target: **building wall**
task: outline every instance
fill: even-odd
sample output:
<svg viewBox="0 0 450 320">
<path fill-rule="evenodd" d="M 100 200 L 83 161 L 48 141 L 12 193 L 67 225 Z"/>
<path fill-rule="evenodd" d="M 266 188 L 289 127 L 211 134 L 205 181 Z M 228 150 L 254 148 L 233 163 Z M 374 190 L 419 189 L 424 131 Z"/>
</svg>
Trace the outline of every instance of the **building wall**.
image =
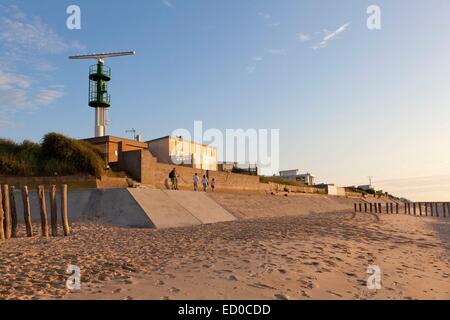
<svg viewBox="0 0 450 320">
<path fill-rule="evenodd" d="M 134 150 L 132 151 L 124 152 L 123 155 L 122 168 L 135 180 L 144 184 L 154 184 L 156 179 L 154 179 L 156 164 L 156 158 L 151 154 L 149 150 Z"/>
<path fill-rule="evenodd" d="M 326 190 L 329 195 L 342 196 L 346 196 L 346 193 L 345 188 L 341 187 L 339 187 L 332 185 L 328 185 Z"/>
<path fill-rule="evenodd" d="M 110 163 L 118 162 L 119 160 L 119 147 L 118 143 L 113 142 L 109 142 L 108 147 L 108 158 Z"/>
<path fill-rule="evenodd" d="M 158 162 L 168 164 L 181 164 L 199 169 L 210 170 L 217 171 L 217 152 L 216 148 L 193 142 L 180 139 L 176 137 L 166 137 L 148 142 L 149 150 L 158 160 Z"/>
<path fill-rule="evenodd" d="M 88 142 L 100 148 L 103 152 L 108 157 L 108 161 L 109 165 L 116 166 L 118 165 L 120 168 L 121 162 L 121 157 L 123 152 L 135 150 L 143 150 L 148 148 L 147 144 L 140 142 L 128 139 L 111 136 L 106 136 L 102 137 L 98 137 L 94 138 L 84 139 L 84 141 Z"/>
<path fill-rule="evenodd" d="M 169 185 L 168 176 L 170 171 L 174 168 L 176 168 L 179 178 L 178 183 L 180 188 L 191 190 L 193 187 L 193 177 L 196 172 L 200 178 L 204 175 L 208 174 L 210 182 L 214 177 L 216 181 L 216 190 L 231 191 L 260 191 L 261 184 L 259 182 L 259 177 L 255 176 L 243 175 L 225 172 L 211 171 L 206 172 L 206 170 L 160 163 L 156 163 L 154 178 L 155 182 L 154 185 L 159 188 L 167 188 Z"/>
<path fill-rule="evenodd" d="M 214 178 L 216 182 L 216 190 L 221 191 L 237 191 L 260 192 L 288 192 L 319 193 L 326 194 L 326 190 L 307 186 L 291 186 L 281 185 L 274 183 L 260 183 L 258 176 L 254 176 L 200 169 L 157 162 L 157 159 L 147 150 L 137 150 L 124 153 L 124 167 L 127 173 L 131 175 L 136 180 L 144 184 L 152 185 L 158 188 L 170 188 L 169 174 L 175 167 L 178 175 L 178 185 L 180 189 L 193 190 L 193 177 L 196 172 L 200 178 L 206 174 L 210 181 Z"/>
<path fill-rule="evenodd" d="M 155 140 L 150 142 L 148 142 L 149 149 L 153 156 L 157 158 L 159 162 L 166 163 L 171 163 L 171 161 L 169 151 L 169 141 L 168 137 L 164 139 Z"/>
</svg>

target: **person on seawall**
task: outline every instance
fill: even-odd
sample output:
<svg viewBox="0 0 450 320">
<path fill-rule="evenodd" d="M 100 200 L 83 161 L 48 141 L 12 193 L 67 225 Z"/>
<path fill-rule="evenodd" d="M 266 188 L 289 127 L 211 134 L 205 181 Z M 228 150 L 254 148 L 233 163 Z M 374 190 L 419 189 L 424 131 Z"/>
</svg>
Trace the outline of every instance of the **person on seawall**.
<svg viewBox="0 0 450 320">
<path fill-rule="evenodd" d="M 194 191 L 198 191 L 198 188 L 199 178 L 197 173 L 195 173 L 195 176 L 194 174 L 193 179 Z"/>
<path fill-rule="evenodd" d="M 172 190 L 178 190 L 178 185 L 177 183 L 178 177 L 176 172 L 176 168 L 172 168 L 174 169 L 169 173 L 169 177 L 171 181 L 172 185 Z"/>
<path fill-rule="evenodd" d="M 208 182 L 209 182 L 207 177 L 205 176 L 207 175 L 203 175 L 202 181 L 203 191 L 206 192 L 207 192 L 207 190 Z"/>
</svg>

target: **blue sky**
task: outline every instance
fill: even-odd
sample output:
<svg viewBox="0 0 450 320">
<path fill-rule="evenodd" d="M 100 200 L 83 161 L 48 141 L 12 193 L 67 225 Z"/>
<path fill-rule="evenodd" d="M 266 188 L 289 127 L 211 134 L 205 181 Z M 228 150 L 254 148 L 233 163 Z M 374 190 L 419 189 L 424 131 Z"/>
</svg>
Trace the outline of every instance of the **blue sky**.
<svg viewBox="0 0 450 320">
<path fill-rule="evenodd" d="M 281 141 L 281 169 L 295 168 L 315 174 L 319 181 L 348 185 L 368 183 L 368 176 L 372 176 L 376 186 L 418 200 L 450 200 L 450 40 L 450 0 L 416 1 L 397 0 L 309 1 L 239 0 L 63 1 L 16 1 L 0 0 L 0 136 L 19 141 L 25 139 L 37 141 L 47 132 L 55 131 L 77 138 L 93 136 L 93 110 L 87 106 L 88 68 L 95 61 L 69 61 L 67 56 L 80 53 L 135 50 L 136 56 L 107 60 L 114 74 L 109 88 L 112 98 L 110 135 L 125 136 L 125 130 L 135 127 L 146 140 L 166 135 L 178 128 L 193 129 L 193 120 L 202 120 L 205 128 L 279 128 Z M 81 6 L 82 30 L 68 30 L 66 8 L 72 4 Z M 381 30 L 368 31 L 366 8 L 373 3 L 381 7 Z"/>
</svg>

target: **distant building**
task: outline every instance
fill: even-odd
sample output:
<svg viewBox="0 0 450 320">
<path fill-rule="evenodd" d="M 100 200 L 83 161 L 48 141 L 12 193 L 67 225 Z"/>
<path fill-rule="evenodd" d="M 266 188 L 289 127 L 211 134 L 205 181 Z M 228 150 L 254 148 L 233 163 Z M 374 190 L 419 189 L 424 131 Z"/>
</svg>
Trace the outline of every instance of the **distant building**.
<svg viewBox="0 0 450 320">
<path fill-rule="evenodd" d="M 294 181 L 301 182 L 307 185 L 312 186 L 310 185 L 315 185 L 315 176 L 309 173 L 302 174 L 298 174 L 299 169 L 294 169 L 292 170 L 288 170 L 280 171 L 279 173 L 282 178 L 288 181 Z"/>
<path fill-rule="evenodd" d="M 209 146 L 207 145 L 185 140 L 180 137 L 170 136 L 166 136 L 160 138 L 148 141 L 146 143 L 153 156 L 157 158 L 158 162 L 171 164 L 182 165 L 200 169 L 217 171 L 218 167 L 217 162 L 217 151 L 215 147 Z"/>
<path fill-rule="evenodd" d="M 234 169 L 238 167 L 238 166 L 237 162 L 223 162 L 218 164 L 218 171 L 227 172 L 232 172 L 233 170 Z"/>
<path fill-rule="evenodd" d="M 319 184 L 315 185 L 316 188 L 325 189 L 328 195 L 343 196 L 347 195 L 346 194 L 346 189 L 343 187 L 339 187 L 334 184 L 327 184 L 321 183 L 323 184 Z"/>
<path fill-rule="evenodd" d="M 279 175 L 287 180 L 290 180 L 295 181 L 299 170 L 298 169 L 295 169 L 291 170 L 287 170 L 281 171 L 280 170 Z"/>
<path fill-rule="evenodd" d="M 372 190 L 374 189 L 372 185 L 361 185 L 356 188 L 366 191 Z"/>
<path fill-rule="evenodd" d="M 297 181 L 303 182 L 304 183 L 310 186 L 315 185 L 315 176 L 314 176 L 309 173 L 305 173 L 307 174 L 303 174 L 297 175 Z"/>
</svg>

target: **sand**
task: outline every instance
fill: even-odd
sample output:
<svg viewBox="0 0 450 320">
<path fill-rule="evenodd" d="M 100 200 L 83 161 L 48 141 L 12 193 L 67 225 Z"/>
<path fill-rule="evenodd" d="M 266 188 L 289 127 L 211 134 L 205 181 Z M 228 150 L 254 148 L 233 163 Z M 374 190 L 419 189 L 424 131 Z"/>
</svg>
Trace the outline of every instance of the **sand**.
<svg viewBox="0 0 450 320">
<path fill-rule="evenodd" d="M 274 210 L 271 204 L 265 212 L 264 205 L 259 204 L 260 218 L 249 217 L 236 221 L 182 228 L 161 230 L 124 228 L 82 221 L 72 223 L 73 235 L 68 238 L 25 238 L 22 228 L 19 238 L 0 243 L 0 299 L 268 299 L 450 299 L 450 219 L 417 217 L 401 215 L 381 215 L 346 212 L 322 213 L 304 213 L 286 216 L 281 213 L 274 217 L 268 212 Z M 65 272 L 68 264 L 78 265 L 81 270 L 81 291 L 69 291 L 64 284 L 68 276 Z M 368 265 L 378 265 L 381 270 L 381 290 L 369 290 L 366 285 Z M 296 200 L 289 205 L 284 197 L 250 198 L 251 202 L 268 201 L 275 205 L 280 200 L 280 208 L 290 213 L 295 212 Z M 225 197 L 229 207 L 244 208 L 249 198 L 237 196 L 234 201 L 227 196 L 214 195 L 218 198 Z M 34 225 L 35 233 L 39 225 Z M 243 212 L 256 212 L 248 209 Z"/>
</svg>

